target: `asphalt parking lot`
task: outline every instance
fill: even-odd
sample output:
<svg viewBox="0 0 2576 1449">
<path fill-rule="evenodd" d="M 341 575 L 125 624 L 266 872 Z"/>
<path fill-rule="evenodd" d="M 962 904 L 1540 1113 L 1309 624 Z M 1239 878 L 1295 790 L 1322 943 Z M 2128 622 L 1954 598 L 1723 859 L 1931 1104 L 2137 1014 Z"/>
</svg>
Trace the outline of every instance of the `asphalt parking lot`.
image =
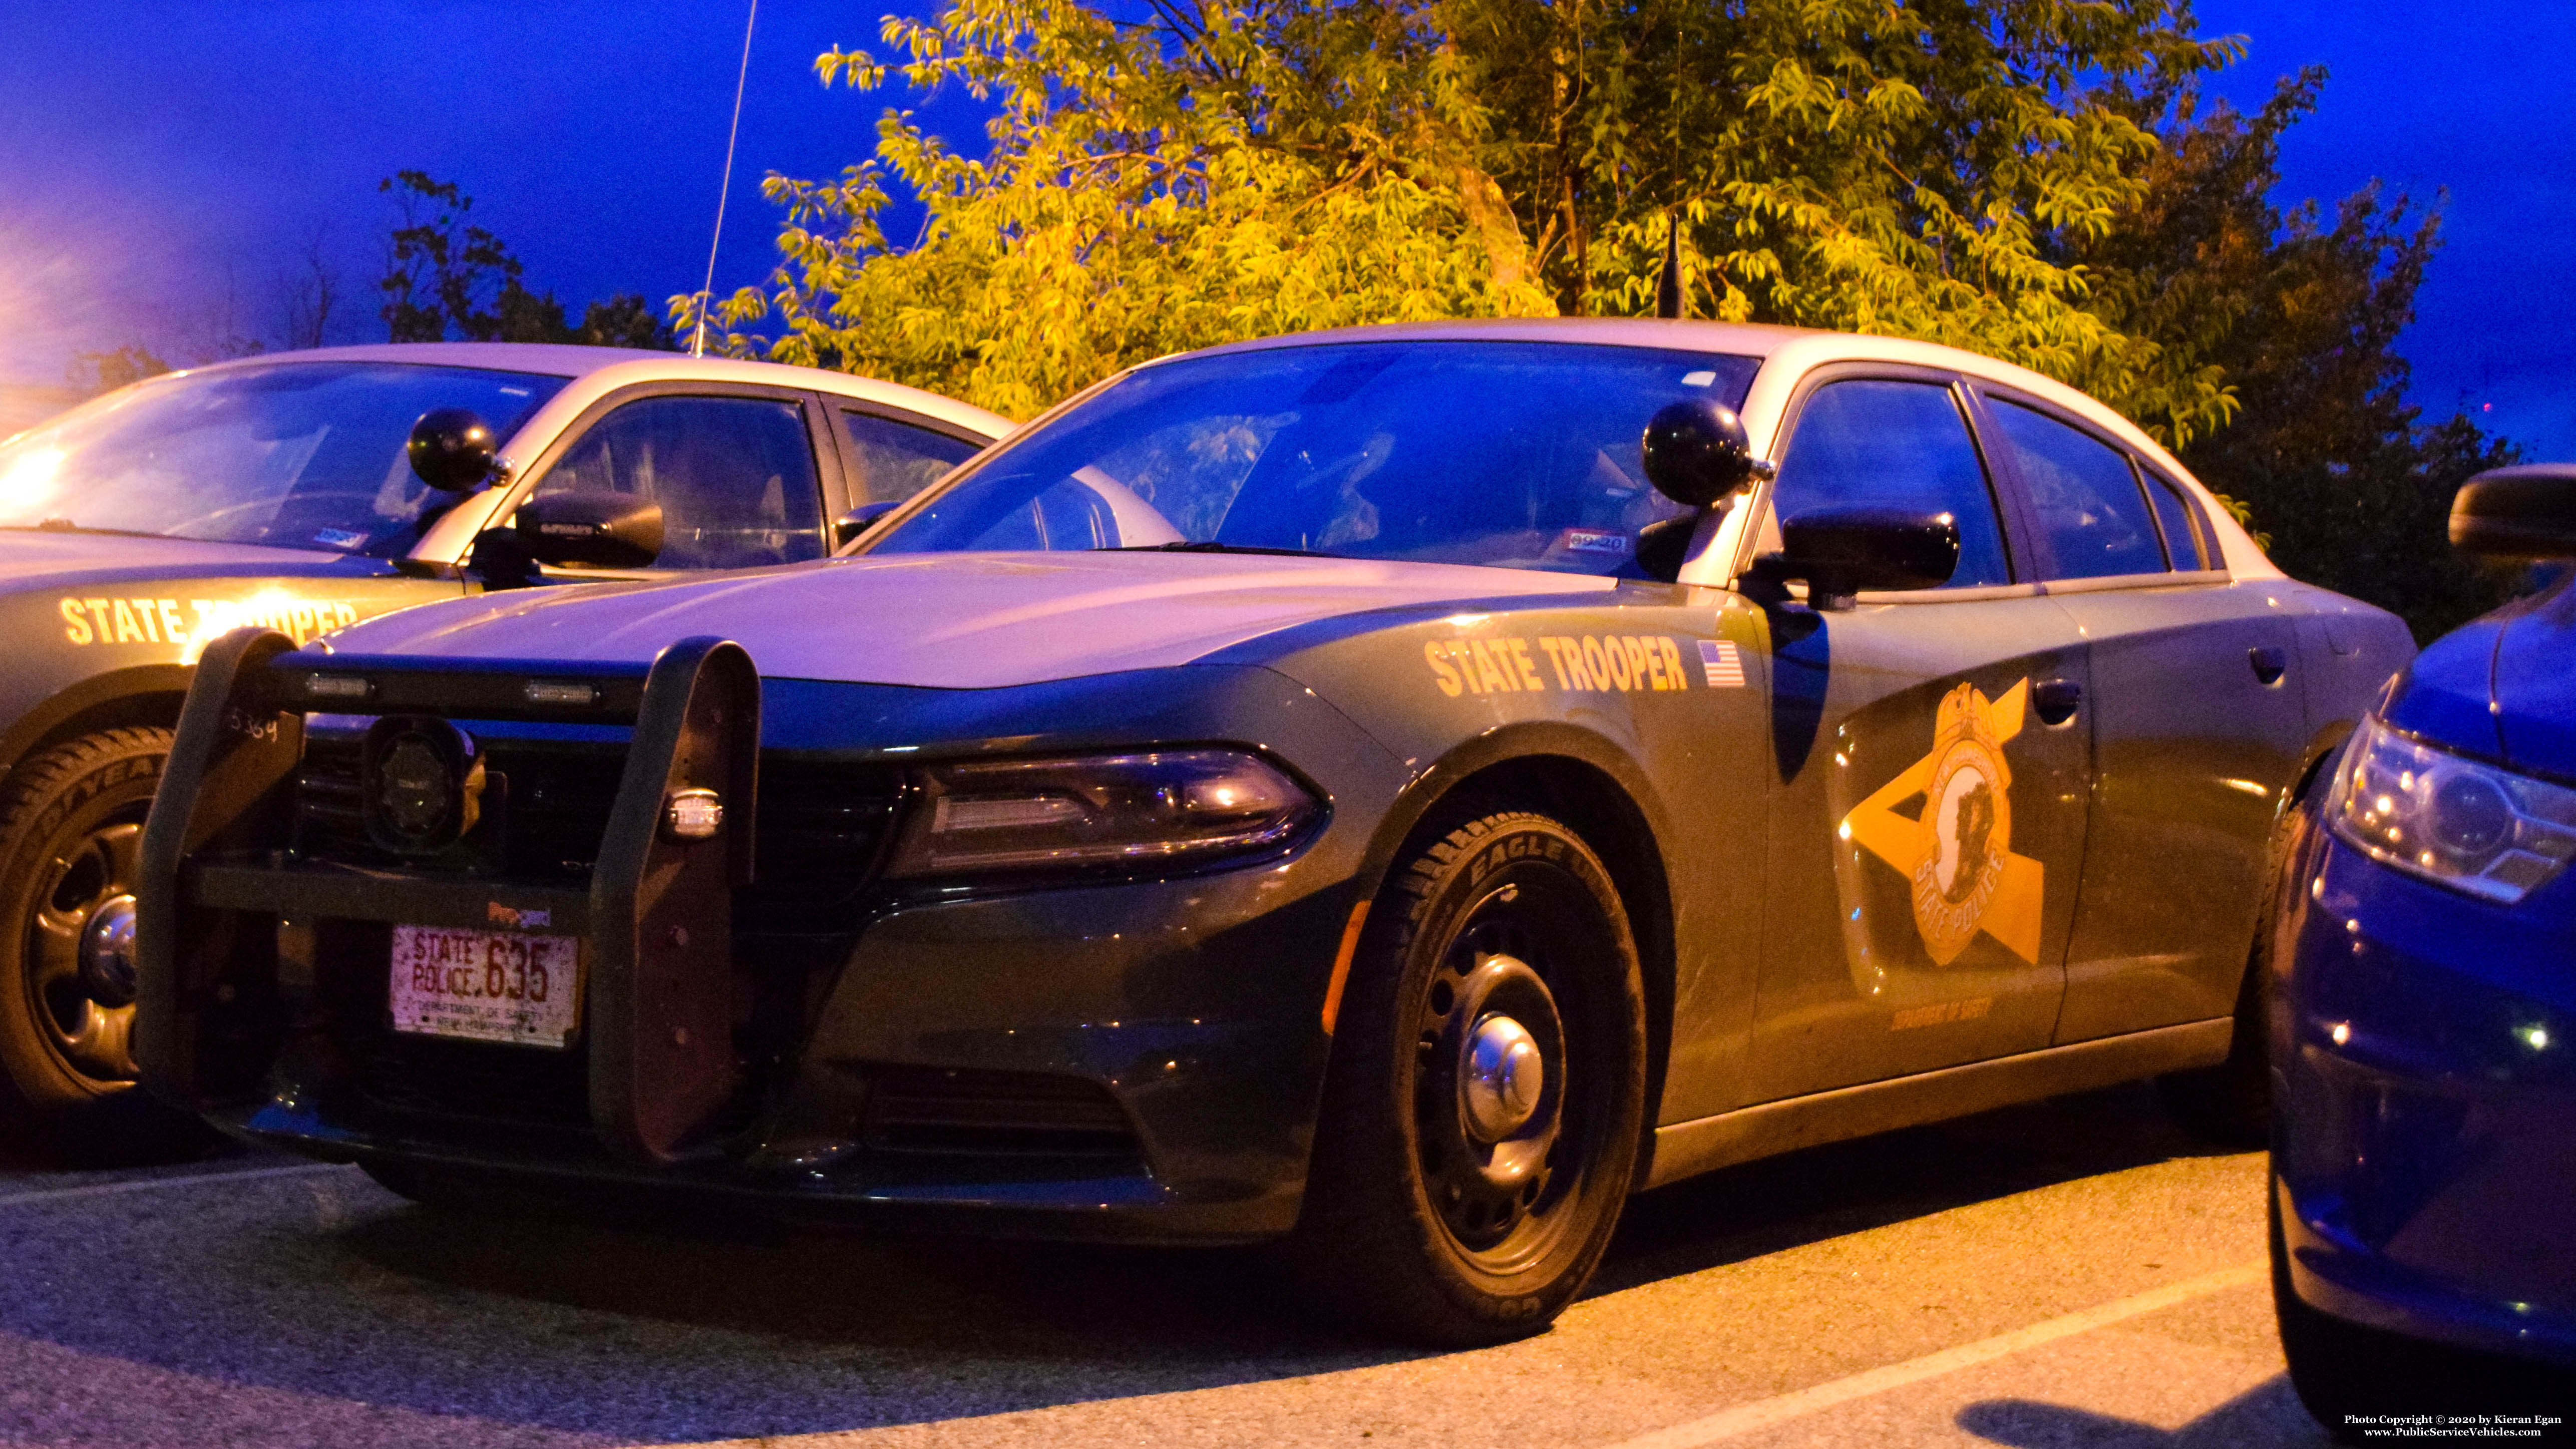
<svg viewBox="0 0 2576 1449">
<path fill-rule="evenodd" d="M 244 1154 L 147 1172 L 63 1173 L 11 1162 L 0 1178 L 0 1441 L 13 1445 L 614 1445 L 746 1440 L 799 1446 L 1449 1444 L 1681 1449 L 1697 1445 L 2301 1446 L 2326 1442 L 2287 1389 L 2263 1276 L 2262 1155 L 2209 1153 L 2168 1123 L 2146 1089 L 2124 1087 L 1742 1167 L 1639 1199 L 1597 1284 L 1549 1334 L 1494 1350 L 1430 1355 L 1342 1339 L 1281 1317 L 1243 1256 L 898 1238 L 455 1218 L 407 1206 L 354 1171 Z"/>
</svg>

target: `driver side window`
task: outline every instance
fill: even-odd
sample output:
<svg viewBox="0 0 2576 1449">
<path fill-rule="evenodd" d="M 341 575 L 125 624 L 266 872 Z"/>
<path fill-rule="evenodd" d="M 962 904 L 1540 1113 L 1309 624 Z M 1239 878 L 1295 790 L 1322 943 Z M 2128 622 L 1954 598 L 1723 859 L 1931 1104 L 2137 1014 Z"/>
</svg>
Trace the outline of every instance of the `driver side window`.
<svg viewBox="0 0 2576 1449">
<path fill-rule="evenodd" d="M 1785 520 L 1818 506 L 1878 505 L 1952 514 L 1962 543 L 1958 565 L 1947 587 L 2009 584 L 2011 574 L 1998 515 L 1982 461 L 1954 394 L 1945 384 L 1910 380 L 1859 378 L 1827 383 L 1809 396 L 1801 409 L 1773 491 L 1775 517 Z"/>
<path fill-rule="evenodd" d="M 618 407 L 588 431 L 539 483 L 537 495 L 597 490 L 660 504 L 664 514 L 665 543 L 655 568 L 706 569 L 750 567 L 821 557 L 824 551 L 818 475 L 801 404 L 767 397 L 650 397 Z"/>
</svg>

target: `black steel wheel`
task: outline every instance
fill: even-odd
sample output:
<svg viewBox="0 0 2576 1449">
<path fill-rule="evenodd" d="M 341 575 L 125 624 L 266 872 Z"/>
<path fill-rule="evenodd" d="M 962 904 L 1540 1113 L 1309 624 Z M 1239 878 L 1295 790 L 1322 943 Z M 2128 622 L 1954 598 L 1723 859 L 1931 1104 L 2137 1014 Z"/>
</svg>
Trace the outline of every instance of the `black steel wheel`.
<svg viewBox="0 0 2576 1449">
<path fill-rule="evenodd" d="M 1534 813 L 1500 812 L 1464 821 L 1438 835 L 1396 874 L 1375 904 L 1344 998 L 1301 1221 L 1286 1253 L 1299 1288 L 1332 1317 L 1414 1341 L 1450 1347 L 1500 1341 L 1541 1330 L 1582 1290 L 1605 1250 L 1633 1180 L 1643 1121 L 1645 1030 L 1639 962 L 1621 899 L 1596 854 L 1564 824 Z"/>
<path fill-rule="evenodd" d="M 201 1126 L 137 1092 L 130 1038 L 134 1014 L 133 889 L 143 821 L 172 738 L 166 729 L 116 729 L 89 735 L 32 757 L 13 772 L 0 796 L 0 900 L 6 912 L 0 943 L 0 1080 L 13 1100 L 0 1104 L 0 1129 L 39 1149 L 84 1160 L 141 1161 L 196 1149 L 210 1140 Z"/>
</svg>

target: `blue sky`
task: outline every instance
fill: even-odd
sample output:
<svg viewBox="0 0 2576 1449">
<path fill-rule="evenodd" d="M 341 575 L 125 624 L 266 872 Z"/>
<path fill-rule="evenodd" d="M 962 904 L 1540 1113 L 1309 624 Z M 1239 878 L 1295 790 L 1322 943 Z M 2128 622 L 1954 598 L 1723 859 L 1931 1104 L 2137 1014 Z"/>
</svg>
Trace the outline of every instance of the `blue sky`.
<svg viewBox="0 0 2576 1449">
<path fill-rule="evenodd" d="M 277 279 L 315 235 L 341 279 L 346 341 L 379 336 L 371 291 L 388 214 L 375 183 L 400 167 L 459 181 L 478 200 L 474 213 L 527 260 L 531 280 L 576 304 L 621 289 L 660 298 L 695 287 L 706 259 L 744 11 L 738 0 L 643 7 L 568 0 L 96 0 L 0 10 L 0 382 L 55 382 L 74 351 L 145 339 L 179 358 L 219 330 L 275 331 Z M 2332 69 L 2321 109 L 2286 141 L 2283 200 L 2340 198 L 2375 178 L 2426 200 L 2447 188 L 2448 244 L 2421 296 L 2419 322 L 2406 338 L 2418 401 L 2437 413 L 2461 406 L 2543 457 L 2576 459 L 2576 285 L 2576 111 L 2563 77 L 2576 71 L 2576 5 L 2459 0 L 2434 12 L 2388 0 L 2202 0 L 2203 33 L 2247 35 L 2250 54 L 2215 87 L 2249 109 L 2284 75 L 2315 62 Z M 776 217 L 756 195 L 765 170 L 824 177 L 869 150 L 883 98 L 820 89 L 810 62 L 831 44 L 872 47 L 885 0 L 763 0 L 717 286 L 756 281 L 770 265 Z M 959 103 L 928 112 L 946 130 L 972 126 Z"/>
</svg>

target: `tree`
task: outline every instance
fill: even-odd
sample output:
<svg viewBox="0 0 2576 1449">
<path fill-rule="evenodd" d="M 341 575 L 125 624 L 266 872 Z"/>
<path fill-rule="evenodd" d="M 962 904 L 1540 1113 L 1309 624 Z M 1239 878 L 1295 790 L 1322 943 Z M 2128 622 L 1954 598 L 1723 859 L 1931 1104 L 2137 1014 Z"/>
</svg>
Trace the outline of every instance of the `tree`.
<svg viewBox="0 0 2576 1449">
<path fill-rule="evenodd" d="M 401 223 L 388 236 L 385 269 L 377 287 L 387 298 L 381 312 L 393 342 L 440 341 L 453 334 L 465 340 L 580 344 L 665 349 L 674 345 L 668 328 L 656 317 L 640 293 L 621 293 L 588 305 L 578 327 L 567 322 L 565 305 L 551 291 L 535 292 L 524 283 L 525 266 L 493 232 L 464 220 L 474 202 L 456 183 L 439 181 L 419 170 L 404 170 L 380 183 L 380 191 L 394 197 Z M 324 277 L 316 260 L 315 277 Z"/>
<path fill-rule="evenodd" d="M 386 299 L 381 311 L 392 342 L 444 341 L 452 326 L 468 340 L 495 340 L 502 326 L 500 303 L 522 274 L 523 266 L 493 232 L 464 220 L 474 202 L 453 182 L 439 182 L 423 171 L 406 169 L 380 182 L 379 191 L 393 198 L 402 222 L 388 236 L 384 271 L 377 285 Z"/>
<path fill-rule="evenodd" d="M 66 385 L 85 396 L 101 394 L 143 379 L 172 371 L 171 365 L 141 344 L 130 344 L 109 351 L 76 353 L 66 378 Z"/>
<path fill-rule="evenodd" d="M 2163 139 L 2143 202 L 2082 258 L 2096 279 L 2096 305 L 2123 331 L 2168 342 L 2170 356 L 2226 376 L 2241 410 L 2234 423 L 2185 447 L 2183 461 L 2215 489 L 2241 503 L 2285 572 L 2397 611 L 2426 640 L 2504 600 L 2511 579 L 2450 552 L 2445 521 L 2452 493 L 2472 473 L 2515 460 L 2516 451 L 2460 415 L 2432 424 L 2403 399 L 2410 369 L 2396 347 L 2439 241 L 2440 213 L 2367 187 L 2327 213 L 2312 201 L 2284 212 L 2274 205 L 2280 135 L 2316 106 L 2325 73 L 2313 68 L 2282 83 L 2272 100 L 2250 117 L 2189 92 L 2139 99 L 2141 109 L 2163 115 Z"/>
<path fill-rule="evenodd" d="M 1696 311 L 1728 318 L 1870 328 L 1965 345 L 2021 361 L 2106 396 L 2180 440 L 2207 431 L 2228 407 L 2217 378 L 2166 366 L 2161 344 L 2120 333 L 2087 308 L 2089 277 L 2051 254 L 2060 237 L 2097 237 L 2139 196 L 2155 137 L 2129 113 L 2094 96 L 2105 80 L 2159 83 L 2225 62 L 2233 50 L 2191 39 L 2188 11 L 2172 0 L 1955 0 L 1935 6 L 1884 0 L 1643 0 L 1613 8 L 1582 0 L 1157 1 L 1133 24 L 1071 2 L 953 0 L 927 22 L 888 18 L 881 33 L 902 64 L 835 49 L 817 62 L 826 83 L 960 87 L 997 108 L 986 159 L 954 154 L 900 110 L 886 114 L 875 153 L 831 184 L 770 177 L 766 192 L 787 209 L 779 273 L 714 308 L 729 348 L 892 375 L 1021 415 L 1119 366 L 1164 351 L 1272 331 L 1416 317 L 1648 311 L 1668 218 L 1678 218 Z M 917 240 L 890 245 L 878 221 L 898 185 L 927 212 Z M 695 320 L 694 298 L 673 299 L 681 328 Z"/>
</svg>

